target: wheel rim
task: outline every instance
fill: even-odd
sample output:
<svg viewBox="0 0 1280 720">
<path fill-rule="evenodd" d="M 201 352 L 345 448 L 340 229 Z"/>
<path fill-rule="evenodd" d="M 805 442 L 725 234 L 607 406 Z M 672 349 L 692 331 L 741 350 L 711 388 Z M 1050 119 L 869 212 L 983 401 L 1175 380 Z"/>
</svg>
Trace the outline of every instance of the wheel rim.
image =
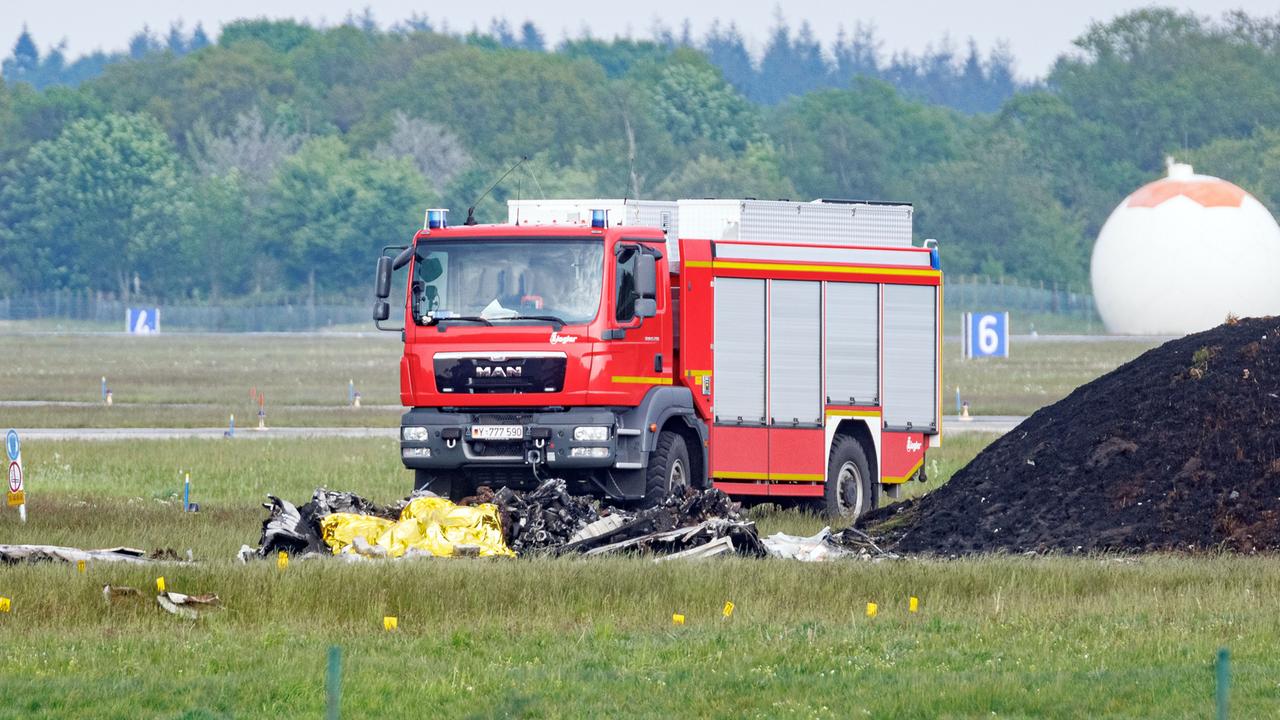
<svg viewBox="0 0 1280 720">
<path fill-rule="evenodd" d="M 860 471 L 854 462 L 848 461 L 841 466 L 837 479 L 837 504 L 847 514 L 857 517 L 862 513 L 864 503 L 863 492 L 863 485 Z"/>
<path fill-rule="evenodd" d="M 675 459 L 672 463 L 669 473 L 668 484 L 668 489 L 672 490 L 685 484 L 686 480 L 686 475 L 684 465 L 682 459 Z"/>
</svg>

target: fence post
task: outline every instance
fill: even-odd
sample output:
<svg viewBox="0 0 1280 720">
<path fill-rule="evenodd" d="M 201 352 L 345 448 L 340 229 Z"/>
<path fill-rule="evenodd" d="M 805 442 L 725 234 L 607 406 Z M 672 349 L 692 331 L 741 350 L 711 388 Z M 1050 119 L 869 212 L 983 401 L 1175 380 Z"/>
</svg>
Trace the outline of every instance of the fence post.
<svg viewBox="0 0 1280 720">
<path fill-rule="evenodd" d="M 338 720 L 340 713 L 341 685 L 341 650 L 339 646 L 334 645 L 329 647 L 326 677 L 326 720 Z"/>
<path fill-rule="evenodd" d="M 1229 670 L 1229 651 L 1225 648 L 1220 648 L 1217 654 L 1216 673 L 1216 716 L 1218 720 L 1227 720 L 1228 714 Z"/>
</svg>

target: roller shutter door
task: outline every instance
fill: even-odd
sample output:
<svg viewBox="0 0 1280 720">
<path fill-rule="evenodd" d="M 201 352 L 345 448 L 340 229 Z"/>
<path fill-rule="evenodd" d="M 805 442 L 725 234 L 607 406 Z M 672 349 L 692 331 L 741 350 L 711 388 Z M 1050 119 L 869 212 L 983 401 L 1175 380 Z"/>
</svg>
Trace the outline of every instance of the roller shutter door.
<svg viewBox="0 0 1280 720">
<path fill-rule="evenodd" d="M 883 419 L 888 428 L 903 428 L 909 425 L 918 431 L 937 427 L 936 306 L 938 288 L 931 286 L 884 285 L 884 360 Z"/>
<path fill-rule="evenodd" d="M 766 313 L 764 280 L 729 278 L 716 278 L 714 297 L 714 410 L 717 423 L 763 424 L 765 418 L 765 387 Z"/>
<path fill-rule="evenodd" d="M 879 286 L 872 284 L 838 283 L 827 283 L 826 314 L 826 395 L 829 402 L 839 404 L 874 405 L 879 403 Z"/>
<path fill-rule="evenodd" d="M 819 425 L 822 417 L 821 376 L 821 285 L 817 282 L 775 280 L 771 283 L 769 296 L 770 312 L 769 413 L 773 426 Z"/>
</svg>

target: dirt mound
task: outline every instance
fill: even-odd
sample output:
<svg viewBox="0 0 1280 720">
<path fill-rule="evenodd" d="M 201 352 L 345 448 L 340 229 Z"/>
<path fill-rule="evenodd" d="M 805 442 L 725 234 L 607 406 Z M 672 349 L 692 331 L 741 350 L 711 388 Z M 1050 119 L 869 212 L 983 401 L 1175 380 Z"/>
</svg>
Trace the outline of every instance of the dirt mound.
<svg viewBox="0 0 1280 720">
<path fill-rule="evenodd" d="M 1053 551 L 1064 552 L 1228 549 L 1246 553 L 1280 548 L 1280 318 L 1244 319 L 1161 345 L 1040 411 L 986 449 L 942 487 L 917 501 L 884 508 L 865 517 L 865 527 L 896 551 L 959 554 L 994 551 Z"/>
</svg>

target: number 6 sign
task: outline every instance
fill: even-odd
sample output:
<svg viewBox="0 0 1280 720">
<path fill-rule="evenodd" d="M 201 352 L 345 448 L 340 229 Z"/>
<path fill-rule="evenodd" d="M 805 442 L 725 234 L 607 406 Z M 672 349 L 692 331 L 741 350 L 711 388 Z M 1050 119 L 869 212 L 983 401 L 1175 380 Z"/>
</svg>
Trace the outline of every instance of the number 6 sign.
<svg viewBox="0 0 1280 720">
<path fill-rule="evenodd" d="M 1009 357 L 1009 314 L 1005 312 L 972 312 L 964 313 L 963 354 L 964 358 Z"/>
</svg>

